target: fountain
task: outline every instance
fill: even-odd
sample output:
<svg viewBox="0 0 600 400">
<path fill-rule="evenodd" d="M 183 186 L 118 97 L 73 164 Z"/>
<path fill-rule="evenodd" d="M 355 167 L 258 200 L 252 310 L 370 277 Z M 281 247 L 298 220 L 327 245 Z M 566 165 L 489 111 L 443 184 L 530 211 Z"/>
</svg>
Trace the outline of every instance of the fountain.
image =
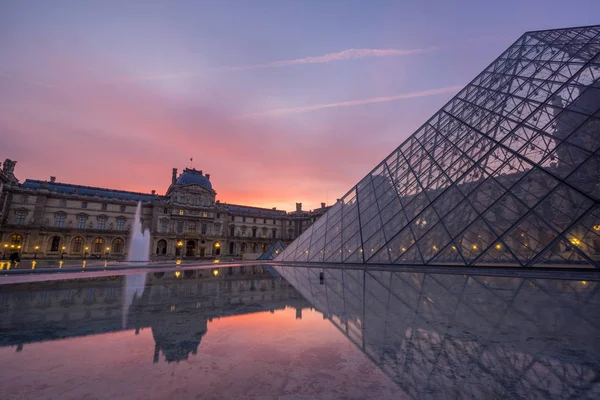
<svg viewBox="0 0 600 400">
<path fill-rule="evenodd" d="M 150 234 L 149 230 L 144 231 L 141 222 L 141 217 L 142 205 L 140 200 L 137 207 L 135 217 L 132 226 L 129 246 L 127 256 L 127 261 L 134 262 L 145 262 L 149 261 L 150 243 Z M 126 327 L 128 311 L 135 298 L 143 293 L 146 280 L 146 273 L 140 274 L 125 275 L 125 283 L 122 316 L 122 323 L 123 329 Z"/>
<path fill-rule="evenodd" d="M 143 231 L 141 219 L 142 204 L 140 200 L 137 207 L 135 217 L 132 226 L 129 246 L 127 260 L 128 261 L 144 262 L 149 260 L 150 244 L 150 234 L 149 230 Z"/>
</svg>

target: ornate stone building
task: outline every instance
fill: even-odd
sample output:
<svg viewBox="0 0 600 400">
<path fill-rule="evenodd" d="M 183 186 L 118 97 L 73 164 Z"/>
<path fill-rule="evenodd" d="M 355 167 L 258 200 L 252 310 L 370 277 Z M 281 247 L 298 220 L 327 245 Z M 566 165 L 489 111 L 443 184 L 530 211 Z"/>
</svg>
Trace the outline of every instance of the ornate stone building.
<svg viewBox="0 0 600 400">
<path fill-rule="evenodd" d="M 16 251 L 24 258 L 101 258 L 126 259 L 130 229 L 138 203 L 142 202 L 142 225 L 151 232 L 151 259 L 233 257 L 256 258 L 278 239 L 287 244 L 297 237 L 328 209 L 324 203 L 314 211 L 303 211 L 301 203 L 297 203 L 295 212 L 223 203 L 216 199 L 216 193 L 210 180 L 210 175 L 199 170 L 186 168 L 179 176 L 176 168 L 173 169 L 171 183 L 165 195 L 132 192 L 57 182 L 55 176 L 46 181 L 27 179 L 21 183 L 14 176 L 15 161 L 6 160 L 0 173 L 0 248 L 3 258 Z"/>
</svg>

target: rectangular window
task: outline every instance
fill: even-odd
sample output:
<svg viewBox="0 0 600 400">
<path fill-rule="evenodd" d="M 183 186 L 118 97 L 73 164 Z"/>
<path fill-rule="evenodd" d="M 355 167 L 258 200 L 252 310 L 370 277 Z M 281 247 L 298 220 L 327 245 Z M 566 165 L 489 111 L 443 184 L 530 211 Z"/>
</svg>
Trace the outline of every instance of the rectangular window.
<svg viewBox="0 0 600 400">
<path fill-rule="evenodd" d="M 56 227 L 63 227 L 64 225 L 65 217 L 66 216 L 61 214 L 56 216 Z"/>
<path fill-rule="evenodd" d="M 163 214 L 166 215 L 168 214 L 168 209 L 169 208 L 165 207 L 163 209 Z"/>
<path fill-rule="evenodd" d="M 28 195 L 23 195 L 22 197 L 23 203 L 28 203 Z"/>
<path fill-rule="evenodd" d="M 253 223 L 256 223 L 256 218 L 253 218 Z"/>
<path fill-rule="evenodd" d="M 202 224 L 201 227 L 201 232 L 202 234 L 206 234 L 207 232 L 207 224 Z"/>
<path fill-rule="evenodd" d="M 216 216 L 217 219 L 220 219 L 220 213 L 217 213 Z"/>
<path fill-rule="evenodd" d="M 235 216 L 231 216 L 231 221 L 235 221 Z"/>
<path fill-rule="evenodd" d="M 101 210 L 107 210 L 107 204 L 105 203 L 103 203 L 101 208 L 103 209 Z"/>
<path fill-rule="evenodd" d="M 26 213 L 23 211 L 19 211 L 21 212 L 17 212 L 16 224 L 19 225 L 24 225 Z"/>
<path fill-rule="evenodd" d="M 188 233 L 191 234 L 196 234 L 196 224 L 194 223 L 188 223 Z"/>
<path fill-rule="evenodd" d="M 85 227 L 86 217 L 84 216 L 79 216 L 78 219 L 78 229 L 84 229 Z"/>
<path fill-rule="evenodd" d="M 177 226 L 177 233 L 183 233 L 184 226 L 184 222 L 182 221 L 178 221 Z"/>
<path fill-rule="evenodd" d="M 88 202 L 84 201 L 81 204 L 81 208 L 86 209 L 87 209 L 88 205 Z"/>
<path fill-rule="evenodd" d="M 202 213 L 202 217 L 206 217 L 204 218 L 208 217 L 208 212 L 204 211 Z"/>
<path fill-rule="evenodd" d="M 117 230 L 120 231 L 124 230 L 125 224 L 125 219 L 118 219 L 117 222 Z"/>
<path fill-rule="evenodd" d="M 184 215 L 184 210 L 182 209 L 179 210 L 179 215 Z"/>
<path fill-rule="evenodd" d="M 66 207 L 66 201 L 65 199 L 61 199 L 59 204 L 60 204 L 61 207 Z"/>
<path fill-rule="evenodd" d="M 161 221 L 161 232 L 166 233 L 168 230 L 168 223 L 167 221 L 163 221 L 162 223 Z"/>
<path fill-rule="evenodd" d="M 120 208 L 121 212 L 125 212 L 126 211 L 126 207 L 125 205 L 121 205 Z"/>
<path fill-rule="evenodd" d="M 98 229 L 103 230 L 105 229 L 106 219 L 103 218 L 98 220 Z"/>
<path fill-rule="evenodd" d="M 246 222 L 246 217 L 243 217 L 242 220 L 242 222 Z"/>
<path fill-rule="evenodd" d="M 263 224 L 266 224 L 267 222 L 267 220 L 265 219 L 263 219 Z"/>
<path fill-rule="evenodd" d="M 273 220 L 273 224 L 276 224 L 276 220 Z"/>
</svg>

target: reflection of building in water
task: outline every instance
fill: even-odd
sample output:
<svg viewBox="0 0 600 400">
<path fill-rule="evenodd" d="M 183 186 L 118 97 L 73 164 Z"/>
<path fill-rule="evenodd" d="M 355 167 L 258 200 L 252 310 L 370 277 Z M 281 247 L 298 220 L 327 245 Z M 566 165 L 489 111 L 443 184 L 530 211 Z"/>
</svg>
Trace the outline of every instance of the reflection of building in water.
<svg viewBox="0 0 600 400">
<path fill-rule="evenodd" d="M 351 263 L 494 265 L 532 266 L 553 264 L 600 267 L 600 113 L 600 64 L 589 64 L 600 52 L 600 44 L 594 39 L 600 32 L 600 26 L 562 30 L 526 33 L 502 55 L 356 185 L 334 206 L 283 252 L 280 261 Z"/>
<path fill-rule="evenodd" d="M 598 398 L 600 394 L 600 344 L 597 339 L 600 328 L 600 294 L 598 282 L 438 274 L 359 270 L 275 267 L 306 298 L 413 398 L 473 398 L 480 399 L 503 398 Z"/>
<path fill-rule="evenodd" d="M 135 329 L 136 333 L 145 328 L 151 328 L 155 344 L 155 363 L 161 350 L 167 362 L 187 359 L 190 353 L 196 354 L 202 338 L 207 330 L 207 323 L 217 318 L 267 311 L 279 310 L 289 307 L 299 309 L 311 306 L 286 280 L 274 279 L 260 265 L 206 270 L 189 270 L 148 274 L 143 292 L 136 296 L 127 312 L 126 327 L 122 327 L 125 293 L 124 286 L 125 276 L 117 276 L 106 278 L 82 279 L 0 286 L 0 346 L 16 346 L 19 352 L 25 344 Z"/>
</svg>

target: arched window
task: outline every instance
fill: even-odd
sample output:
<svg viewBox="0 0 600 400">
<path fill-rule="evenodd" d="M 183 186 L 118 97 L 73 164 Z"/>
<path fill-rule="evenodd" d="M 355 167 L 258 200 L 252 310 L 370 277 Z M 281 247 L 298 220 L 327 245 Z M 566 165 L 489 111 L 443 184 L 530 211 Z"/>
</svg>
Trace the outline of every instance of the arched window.
<svg viewBox="0 0 600 400">
<path fill-rule="evenodd" d="M 230 226 L 230 231 L 229 236 L 234 236 L 235 234 L 235 226 L 233 225 Z"/>
<path fill-rule="evenodd" d="M 156 254 L 159 255 L 166 255 L 167 249 L 167 244 L 166 240 L 162 239 L 158 241 L 157 246 Z"/>
<path fill-rule="evenodd" d="M 256 253 L 258 249 L 258 245 L 256 243 L 252 243 L 252 253 Z"/>
<path fill-rule="evenodd" d="M 256 237 L 257 232 L 257 228 L 255 227 L 253 227 L 252 230 L 252 237 Z"/>
<path fill-rule="evenodd" d="M 277 238 L 277 231 L 274 227 L 274 229 L 272 229 L 272 236 L 273 238 Z"/>
<path fill-rule="evenodd" d="M 220 242 L 215 242 L 213 245 L 213 254 L 216 255 L 220 255 L 220 254 L 221 248 L 220 250 L 221 245 Z"/>
<path fill-rule="evenodd" d="M 83 249 L 84 239 L 81 237 L 77 237 L 75 238 L 74 238 L 72 243 L 71 250 L 74 253 L 80 253 Z"/>
<path fill-rule="evenodd" d="M 97 238 L 94 241 L 93 253 L 101 253 L 103 249 L 104 243 L 104 239 L 102 238 Z"/>
<path fill-rule="evenodd" d="M 261 251 L 263 254 L 266 250 L 266 245 L 267 244 L 263 243 L 261 245 Z"/>
<path fill-rule="evenodd" d="M 242 253 L 246 252 L 247 248 L 247 243 L 242 243 L 241 246 L 241 251 Z"/>
<path fill-rule="evenodd" d="M 11 245 L 16 245 L 14 246 L 22 245 L 23 238 L 21 235 L 17 234 L 13 234 L 12 236 L 11 234 Z"/>
<path fill-rule="evenodd" d="M 49 251 L 54 252 L 60 251 L 59 250 L 61 242 L 61 238 L 59 236 L 55 236 L 51 238 L 50 243 L 50 247 Z"/>
<path fill-rule="evenodd" d="M 229 254 L 231 255 L 235 254 L 235 243 L 229 243 Z"/>
<path fill-rule="evenodd" d="M 113 240 L 112 245 L 112 249 L 113 253 L 122 253 L 124 248 L 124 243 L 123 239 L 119 238 L 117 238 Z"/>
</svg>

